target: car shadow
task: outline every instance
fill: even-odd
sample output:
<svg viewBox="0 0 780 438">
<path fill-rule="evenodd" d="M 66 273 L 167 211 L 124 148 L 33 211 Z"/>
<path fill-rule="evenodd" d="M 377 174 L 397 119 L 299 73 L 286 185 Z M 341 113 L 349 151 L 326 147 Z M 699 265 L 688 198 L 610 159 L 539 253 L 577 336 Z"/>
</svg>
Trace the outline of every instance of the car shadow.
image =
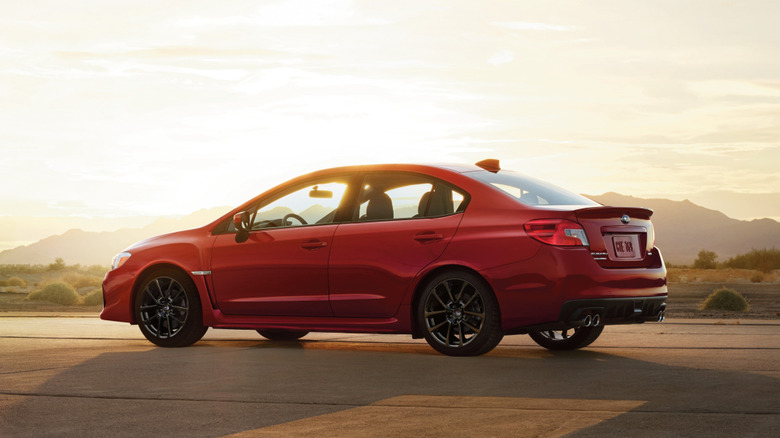
<svg viewBox="0 0 780 438">
<path fill-rule="evenodd" d="M 458 358 L 437 354 L 424 344 L 395 344 L 360 342 L 329 342 L 203 341 L 189 348 L 107 352 L 60 372 L 27 393 L 8 394 L 0 416 L 2 436 L 58 435 L 103 436 L 156 435 L 221 436 L 365 406 L 402 395 L 524 398 L 582 400 L 582 410 L 589 410 L 588 400 L 634 400 L 643 402 L 639 407 L 573 433 L 572 436 L 652 435 L 744 436 L 746 431 L 757 436 L 771 436 L 777 432 L 780 408 L 780 380 L 746 372 L 719 371 L 672 366 L 628 358 L 595 349 L 555 353 L 536 347 L 500 346 L 486 356 Z M 508 435 L 523 436 L 517 429 Z"/>
</svg>

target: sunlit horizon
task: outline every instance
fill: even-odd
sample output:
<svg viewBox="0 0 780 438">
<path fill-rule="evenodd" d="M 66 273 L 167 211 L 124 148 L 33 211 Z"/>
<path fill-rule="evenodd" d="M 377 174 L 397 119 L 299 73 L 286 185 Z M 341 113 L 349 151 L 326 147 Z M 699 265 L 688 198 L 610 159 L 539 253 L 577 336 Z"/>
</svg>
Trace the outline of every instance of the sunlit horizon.
<svg viewBox="0 0 780 438">
<path fill-rule="evenodd" d="M 84 218 L 106 229 L 114 218 L 180 216 L 205 208 L 236 205 L 289 178 L 325 167 L 385 162 L 412 163 L 473 163 L 485 158 L 499 158 L 504 166 L 583 194 L 614 192 L 643 198 L 689 199 L 737 218 L 780 217 L 780 148 L 780 60 L 775 56 L 780 39 L 780 4 L 772 1 L 721 2 L 437 1 L 382 2 L 333 0 L 230 1 L 214 3 L 128 1 L 100 2 L 35 0 L 7 5 L 0 20 L 4 30 L 0 43 L 0 118 L 3 124 L 0 218 Z M 26 242 L 32 239 L 21 224 L 0 241 Z"/>
</svg>

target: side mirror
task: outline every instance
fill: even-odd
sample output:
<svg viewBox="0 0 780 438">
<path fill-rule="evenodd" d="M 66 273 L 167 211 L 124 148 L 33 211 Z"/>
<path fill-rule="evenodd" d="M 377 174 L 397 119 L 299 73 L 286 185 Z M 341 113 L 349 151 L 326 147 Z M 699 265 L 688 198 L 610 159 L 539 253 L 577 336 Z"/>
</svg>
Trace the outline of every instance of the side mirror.
<svg viewBox="0 0 780 438">
<path fill-rule="evenodd" d="M 242 243 L 248 240 L 249 236 L 249 232 L 251 227 L 249 216 L 245 211 L 241 211 L 243 212 L 236 213 L 233 218 L 233 223 L 237 231 L 235 237 L 235 241 L 238 243 Z"/>
</svg>

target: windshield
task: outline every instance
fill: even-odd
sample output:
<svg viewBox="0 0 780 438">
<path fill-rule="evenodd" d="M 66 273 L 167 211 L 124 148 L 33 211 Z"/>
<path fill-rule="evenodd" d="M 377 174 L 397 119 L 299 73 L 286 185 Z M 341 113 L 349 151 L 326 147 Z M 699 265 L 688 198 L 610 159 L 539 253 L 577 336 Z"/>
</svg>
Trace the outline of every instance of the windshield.
<svg viewBox="0 0 780 438">
<path fill-rule="evenodd" d="M 513 197 L 525 205 L 572 205 L 593 206 L 600 205 L 590 199 L 537 179 L 509 171 L 502 170 L 498 173 L 479 171 L 467 173 L 472 177 L 488 184 Z"/>
</svg>

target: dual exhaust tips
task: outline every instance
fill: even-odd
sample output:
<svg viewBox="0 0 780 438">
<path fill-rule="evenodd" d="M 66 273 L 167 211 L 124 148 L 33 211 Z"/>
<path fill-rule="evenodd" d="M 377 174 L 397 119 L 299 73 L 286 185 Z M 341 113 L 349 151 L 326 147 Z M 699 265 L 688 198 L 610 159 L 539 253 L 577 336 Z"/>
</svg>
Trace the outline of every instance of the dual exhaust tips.
<svg viewBox="0 0 780 438">
<path fill-rule="evenodd" d="M 597 327 L 603 324 L 599 313 L 595 313 L 593 314 L 588 314 L 580 319 L 569 322 L 570 327 Z M 665 319 L 665 311 L 661 310 L 655 317 L 646 317 L 649 318 L 657 318 L 657 322 L 663 322 Z"/>
<path fill-rule="evenodd" d="M 582 327 L 598 327 L 601 323 L 601 318 L 599 314 L 594 314 L 592 315 L 588 314 L 583 317 L 579 322 L 578 320 L 578 325 Z"/>
</svg>

